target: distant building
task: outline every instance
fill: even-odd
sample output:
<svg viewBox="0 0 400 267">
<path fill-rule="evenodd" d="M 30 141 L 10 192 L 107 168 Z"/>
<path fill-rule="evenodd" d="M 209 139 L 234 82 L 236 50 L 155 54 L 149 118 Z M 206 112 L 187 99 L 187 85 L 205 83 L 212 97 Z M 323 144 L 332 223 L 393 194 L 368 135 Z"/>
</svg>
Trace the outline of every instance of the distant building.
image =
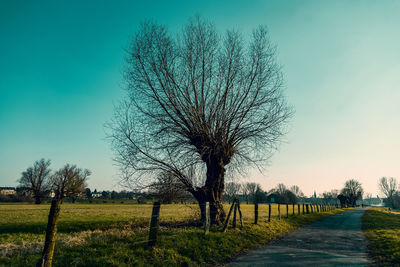
<svg viewBox="0 0 400 267">
<path fill-rule="evenodd" d="M 93 193 L 91 194 L 92 198 L 98 198 L 102 197 L 102 193 Z"/>
<path fill-rule="evenodd" d="M 16 189 L 13 187 L 0 187 L 0 195 L 16 195 Z"/>
</svg>

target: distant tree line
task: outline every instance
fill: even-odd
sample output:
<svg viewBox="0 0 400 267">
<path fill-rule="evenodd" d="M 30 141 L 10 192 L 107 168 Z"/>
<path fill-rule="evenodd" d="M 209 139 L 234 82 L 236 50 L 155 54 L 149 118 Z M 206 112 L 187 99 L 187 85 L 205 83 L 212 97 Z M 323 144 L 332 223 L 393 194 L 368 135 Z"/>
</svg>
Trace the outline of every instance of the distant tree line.
<svg viewBox="0 0 400 267">
<path fill-rule="evenodd" d="M 298 186 L 293 186 L 289 188 L 283 184 L 279 184 L 274 188 L 268 191 L 263 190 L 260 184 L 252 182 L 238 183 L 232 182 L 228 182 L 225 189 L 224 200 L 230 203 L 233 199 L 237 198 L 243 202 L 247 204 L 252 203 L 262 203 L 269 202 L 285 204 L 284 203 L 290 204 L 297 203 L 303 200 L 304 195 L 301 191 Z"/>
<path fill-rule="evenodd" d="M 342 207 L 355 206 L 363 199 L 364 191 L 360 182 L 355 179 L 346 180 L 344 187 L 340 191 L 336 189 L 324 193 L 307 198 L 297 185 L 289 187 L 283 184 L 279 184 L 274 188 L 268 191 L 264 191 L 260 184 L 252 182 L 236 183 L 238 182 L 227 182 L 225 186 L 223 197 L 223 201 L 230 203 L 237 198 L 243 203 L 262 203 L 269 202 L 285 204 L 291 204 L 301 202 L 305 202 L 335 205 L 340 203 Z M 65 198 L 74 203 L 77 199 L 130 200 L 135 200 L 139 203 L 146 203 L 150 201 L 158 200 L 165 204 L 189 202 L 195 201 L 195 199 L 180 182 L 174 173 L 166 171 L 159 175 L 156 181 L 148 186 L 146 190 L 136 191 L 129 191 L 125 190 L 119 191 L 112 190 L 94 191 L 87 187 L 83 190 L 76 190 L 76 192 L 68 194 Z M 0 194 L 0 202 L 35 202 L 35 204 L 40 204 L 44 198 L 50 199 L 54 197 L 55 192 L 51 182 L 54 175 L 50 169 L 50 160 L 40 159 L 22 173 L 19 182 L 19 187 L 15 188 L 15 194 Z M 378 185 L 381 191 L 386 197 L 384 201 L 387 206 L 396 209 L 400 209 L 400 185 L 394 177 L 383 177 L 379 179 Z M 366 194 L 366 204 L 371 204 L 373 201 L 371 194 Z M 66 165 L 61 170 L 72 166 Z"/>
</svg>

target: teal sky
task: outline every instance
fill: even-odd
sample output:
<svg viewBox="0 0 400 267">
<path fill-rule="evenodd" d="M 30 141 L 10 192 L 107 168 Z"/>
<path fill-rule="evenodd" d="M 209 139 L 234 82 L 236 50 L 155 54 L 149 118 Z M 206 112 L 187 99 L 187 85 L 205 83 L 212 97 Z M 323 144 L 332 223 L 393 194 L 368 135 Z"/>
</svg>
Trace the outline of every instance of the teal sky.
<svg viewBox="0 0 400 267">
<path fill-rule="evenodd" d="M 381 176 L 392 176 L 400 179 L 399 153 L 400 149 L 400 1 L 231 1 L 76 1 L 0 1 L 0 186 L 15 186 L 21 172 L 41 157 L 52 159 L 52 168 L 56 169 L 68 162 L 93 171 L 89 184 L 92 189 L 117 189 L 118 170 L 113 164 L 109 143 L 105 139 L 104 123 L 111 119 L 114 104 L 124 95 L 122 84 L 123 51 L 141 21 L 151 19 L 167 25 L 173 30 L 180 29 L 190 17 L 198 14 L 214 22 L 220 31 L 236 28 L 246 35 L 260 24 L 266 24 L 270 31 L 271 40 L 278 46 L 278 62 L 284 66 L 287 99 L 296 109 L 289 133 L 279 152 L 275 154 L 263 175 L 255 172 L 249 174 L 249 179 L 259 182 L 268 190 L 280 182 L 288 185 L 297 184 L 308 195 L 342 187 L 346 179 L 357 178 L 363 185 L 367 193 L 378 194 L 377 181 Z"/>
</svg>

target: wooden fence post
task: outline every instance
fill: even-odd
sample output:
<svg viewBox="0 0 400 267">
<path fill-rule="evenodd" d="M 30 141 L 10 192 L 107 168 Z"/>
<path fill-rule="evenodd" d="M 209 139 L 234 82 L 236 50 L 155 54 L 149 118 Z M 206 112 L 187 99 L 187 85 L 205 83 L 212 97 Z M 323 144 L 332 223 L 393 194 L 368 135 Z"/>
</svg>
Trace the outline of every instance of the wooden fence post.
<svg viewBox="0 0 400 267">
<path fill-rule="evenodd" d="M 148 243 L 149 247 L 153 247 L 156 243 L 157 238 L 157 234 L 159 225 L 159 218 L 160 206 L 160 202 L 154 202 L 153 207 L 151 220 L 150 227 L 149 238 Z"/>
<path fill-rule="evenodd" d="M 234 200 L 232 204 L 228 213 L 228 216 L 227 217 L 222 231 L 225 232 L 227 228 L 231 214 L 233 209 L 236 204 L 236 200 Z"/>
<path fill-rule="evenodd" d="M 290 217 L 289 216 L 288 213 L 289 211 L 288 204 L 286 204 L 286 218 Z"/>
<path fill-rule="evenodd" d="M 205 234 L 206 236 L 209 232 L 210 224 L 210 211 L 209 202 L 205 202 L 204 209 L 205 209 L 204 212 L 205 216 L 204 221 L 204 226 Z"/>
<path fill-rule="evenodd" d="M 240 200 L 238 199 L 236 199 L 236 203 L 239 214 L 240 224 L 241 225 L 240 229 L 243 229 L 243 222 L 242 215 L 240 207 Z"/>
<path fill-rule="evenodd" d="M 280 202 L 278 205 L 278 215 L 279 221 L 281 218 L 281 213 L 280 206 Z"/>
<path fill-rule="evenodd" d="M 302 212 L 304 216 L 305 213 L 305 204 L 303 202 L 302 207 Z"/>
<path fill-rule="evenodd" d="M 237 211 L 238 207 L 237 208 L 237 204 L 235 201 L 234 211 L 233 218 L 232 227 L 235 228 L 236 228 Z"/>
<path fill-rule="evenodd" d="M 309 204 L 306 204 L 306 213 L 309 214 L 310 213 L 309 210 Z"/>
<path fill-rule="evenodd" d="M 292 204 L 293 212 L 292 214 L 294 217 L 295 213 L 295 204 L 294 203 Z"/>
<path fill-rule="evenodd" d="M 302 214 L 301 213 L 300 204 L 297 204 L 298 208 L 298 215 Z"/>
<path fill-rule="evenodd" d="M 258 203 L 255 203 L 254 208 L 255 208 L 254 212 L 255 212 L 254 224 L 257 224 L 258 222 Z"/>
<path fill-rule="evenodd" d="M 271 205 L 269 202 L 269 206 L 268 217 L 268 222 L 270 222 L 271 218 Z"/>
<path fill-rule="evenodd" d="M 311 213 L 314 213 L 313 206 L 314 205 L 310 204 Z"/>
<path fill-rule="evenodd" d="M 319 214 L 319 206 L 318 208 L 319 205 L 317 203 L 316 208 L 316 209 Z"/>
</svg>

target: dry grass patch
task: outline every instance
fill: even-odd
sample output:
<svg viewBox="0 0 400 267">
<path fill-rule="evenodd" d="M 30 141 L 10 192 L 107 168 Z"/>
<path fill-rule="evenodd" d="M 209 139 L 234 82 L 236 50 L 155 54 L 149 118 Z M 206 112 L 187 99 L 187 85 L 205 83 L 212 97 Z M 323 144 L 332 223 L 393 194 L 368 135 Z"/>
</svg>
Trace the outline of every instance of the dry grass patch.
<svg viewBox="0 0 400 267">
<path fill-rule="evenodd" d="M 369 253 L 377 265 L 384 266 L 391 266 L 400 265 L 400 216 L 396 214 L 390 213 L 385 209 L 381 208 L 372 208 L 366 211 L 362 219 L 364 232 L 369 241 Z"/>
</svg>

